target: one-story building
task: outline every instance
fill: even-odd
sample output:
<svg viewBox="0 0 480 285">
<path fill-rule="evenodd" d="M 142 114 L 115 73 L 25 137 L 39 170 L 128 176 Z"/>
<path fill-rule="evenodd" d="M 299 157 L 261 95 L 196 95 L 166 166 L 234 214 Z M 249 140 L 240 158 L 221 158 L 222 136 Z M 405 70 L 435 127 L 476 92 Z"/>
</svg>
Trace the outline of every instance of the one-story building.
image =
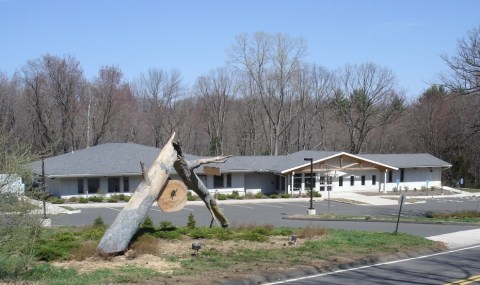
<svg viewBox="0 0 480 285">
<path fill-rule="evenodd" d="M 224 163 L 209 164 L 205 166 L 216 168 L 218 173 L 213 173 L 203 166 L 196 169 L 197 173 L 212 193 L 230 193 L 235 190 L 241 194 L 260 192 L 264 194 L 300 194 L 311 188 L 317 191 L 392 191 L 398 189 L 421 189 L 425 187 L 441 187 L 442 170 L 449 168 L 450 164 L 429 154 L 363 154 L 355 155 L 344 152 L 328 151 L 300 151 L 288 155 L 270 156 L 239 156 L 231 157 Z M 132 193 L 143 179 L 140 165 L 142 161 L 148 168 L 161 151 L 157 148 L 130 143 L 107 143 L 100 145 L 45 159 L 44 163 L 45 183 L 48 191 L 59 197 L 82 196 L 93 194 L 107 194 Z M 41 161 L 34 163 L 35 172 L 41 174 Z M 194 160 L 202 157 L 187 154 L 187 160 Z"/>
</svg>

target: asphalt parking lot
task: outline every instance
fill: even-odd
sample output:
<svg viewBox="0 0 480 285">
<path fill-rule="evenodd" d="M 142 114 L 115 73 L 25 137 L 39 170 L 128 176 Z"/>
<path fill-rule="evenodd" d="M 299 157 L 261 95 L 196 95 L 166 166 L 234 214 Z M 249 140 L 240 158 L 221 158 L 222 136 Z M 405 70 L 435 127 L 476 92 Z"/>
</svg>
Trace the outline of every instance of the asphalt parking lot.
<svg viewBox="0 0 480 285">
<path fill-rule="evenodd" d="M 308 225 L 312 225 L 330 228 L 340 228 L 360 230 L 383 231 L 394 231 L 395 225 L 391 223 L 356 222 L 322 221 L 305 221 L 284 219 L 289 216 L 306 214 L 309 207 L 309 200 L 303 200 L 299 202 L 278 200 L 274 202 L 270 201 L 249 203 L 244 202 L 236 204 L 219 202 L 220 206 L 228 218 L 231 226 L 250 224 L 260 225 L 269 224 L 276 226 L 301 227 Z M 428 199 L 422 203 L 403 205 L 402 216 L 416 216 L 423 215 L 427 211 L 445 211 L 474 210 L 478 205 L 478 199 L 467 197 L 456 198 Z M 398 205 L 386 206 L 356 205 L 331 201 L 321 200 L 313 202 L 318 214 L 329 212 L 339 214 L 360 216 L 377 215 L 398 215 Z M 52 216 L 52 225 L 91 225 L 98 216 L 102 217 L 106 224 L 111 224 L 123 207 L 112 204 L 101 208 L 87 208 L 81 209 L 80 213 L 72 214 L 63 214 Z M 152 206 L 148 214 L 155 224 L 165 221 L 169 221 L 178 226 L 186 225 L 189 213 L 193 213 L 198 226 L 210 226 L 211 220 L 210 214 L 206 207 L 200 203 L 186 205 L 183 209 L 177 212 L 169 213 L 162 212 L 156 205 Z M 432 236 L 452 232 L 478 228 L 476 225 L 444 225 L 410 224 L 400 224 L 399 231 L 424 236 Z"/>
</svg>

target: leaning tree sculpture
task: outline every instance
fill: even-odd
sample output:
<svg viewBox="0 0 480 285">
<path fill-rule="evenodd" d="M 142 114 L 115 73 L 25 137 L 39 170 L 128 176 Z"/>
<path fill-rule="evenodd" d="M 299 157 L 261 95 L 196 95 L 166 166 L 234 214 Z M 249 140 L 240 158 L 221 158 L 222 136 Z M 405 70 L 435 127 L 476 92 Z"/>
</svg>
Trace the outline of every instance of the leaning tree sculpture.
<svg viewBox="0 0 480 285">
<path fill-rule="evenodd" d="M 108 255 L 120 253 L 125 251 L 132 238 L 145 218 L 151 206 L 162 194 L 167 184 L 172 169 L 174 169 L 181 178 L 186 186 L 193 191 L 202 199 L 212 215 L 212 219 L 223 227 L 228 227 L 228 220 L 218 206 L 216 200 L 210 193 L 199 177 L 195 174 L 194 170 L 202 165 L 210 163 L 224 163 L 229 156 L 220 156 L 212 158 L 208 158 L 191 161 L 187 161 L 184 156 L 179 142 L 174 142 L 175 132 L 160 152 L 148 171 L 140 161 L 143 175 L 143 179 L 135 191 L 128 203 L 117 216 L 114 221 L 105 233 L 97 247 L 97 253 L 104 255 Z"/>
</svg>

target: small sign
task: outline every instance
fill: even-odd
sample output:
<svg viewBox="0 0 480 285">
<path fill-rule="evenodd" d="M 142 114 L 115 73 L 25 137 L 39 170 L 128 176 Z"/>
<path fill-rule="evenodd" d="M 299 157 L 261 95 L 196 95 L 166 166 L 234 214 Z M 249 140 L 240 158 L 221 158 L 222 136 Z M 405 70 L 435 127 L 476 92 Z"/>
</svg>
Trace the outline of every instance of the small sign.
<svg viewBox="0 0 480 285">
<path fill-rule="evenodd" d="M 204 169 L 204 173 L 205 175 L 209 175 L 220 176 L 221 174 L 220 168 L 218 167 L 205 166 Z"/>
<path fill-rule="evenodd" d="M 159 197 L 157 203 L 160 209 L 164 212 L 173 212 L 181 210 L 185 205 L 187 201 L 187 188 L 185 184 L 179 180 L 169 180 L 165 188 Z"/>
</svg>

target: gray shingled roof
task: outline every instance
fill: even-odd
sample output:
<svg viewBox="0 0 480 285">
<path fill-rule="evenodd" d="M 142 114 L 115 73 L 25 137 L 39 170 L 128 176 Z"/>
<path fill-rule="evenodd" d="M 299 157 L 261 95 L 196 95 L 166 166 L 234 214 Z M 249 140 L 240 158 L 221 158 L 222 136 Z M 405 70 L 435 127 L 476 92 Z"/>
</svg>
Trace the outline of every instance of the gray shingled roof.
<svg viewBox="0 0 480 285">
<path fill-rule="evenodd" d="M 141 175 L 140 161 L 144 162 L 147 170 L 161 151 L 158 148 L 131 143 L 106 143 L 97 146 L 68 153 L 45 159 L 45 172 L 47 176 L 54 177 L 61 177 L 70 176 L 74 177 L 83 176 L 97 176 L 120 175 Z M 41 161 L 37 161 L 32 165 L 35 173 L 41 173 Z M 188 155 L 187 159 L 195 159 L 195 156 Z"/>
<path fill-rule="evenodd" d="M 160 151 L 158 148 L 130 143 L 108 143 L 45 159 L 45 171 L 47 176 L 54 177 L 65 177 L 131 175 L 141 175 L 140 161 L 144 162 L 146 167 L 150 167 L 152 162 L 158 155 Z M 279 172 L 307 164 L 304 158 L 313 158 L 314 161 L 326 158 L 341 153 L 332 151 L 300 151 L 288 155 L 270 156 L 239 156 L 231 157 L 224 163 L 218 163 L 208 165 L 220 167 L 223 173 L 246 172 Z M 399 168 L 418 167 L 451 167 L 448 163 L 428 154 L 361 154 L 360 157 Z M 36 173 L 41 173 L 41 162 L 37 161 L 31 165 Z M 202 157 L 186 154 L 187 160 L 194 160 Z M 203 172 L 203 166 L 196 171 Z"/>
<path fill-rule="evenodd" d="M 358 156 L 364 158 L 400 168 L 408 168 L 419 167 L 417 168 L 426 167 L 451 167 L 452 165 L 432 155 L 425 153 L 410 153 L 408 154 L 358 154 Z"/>
</svg>

